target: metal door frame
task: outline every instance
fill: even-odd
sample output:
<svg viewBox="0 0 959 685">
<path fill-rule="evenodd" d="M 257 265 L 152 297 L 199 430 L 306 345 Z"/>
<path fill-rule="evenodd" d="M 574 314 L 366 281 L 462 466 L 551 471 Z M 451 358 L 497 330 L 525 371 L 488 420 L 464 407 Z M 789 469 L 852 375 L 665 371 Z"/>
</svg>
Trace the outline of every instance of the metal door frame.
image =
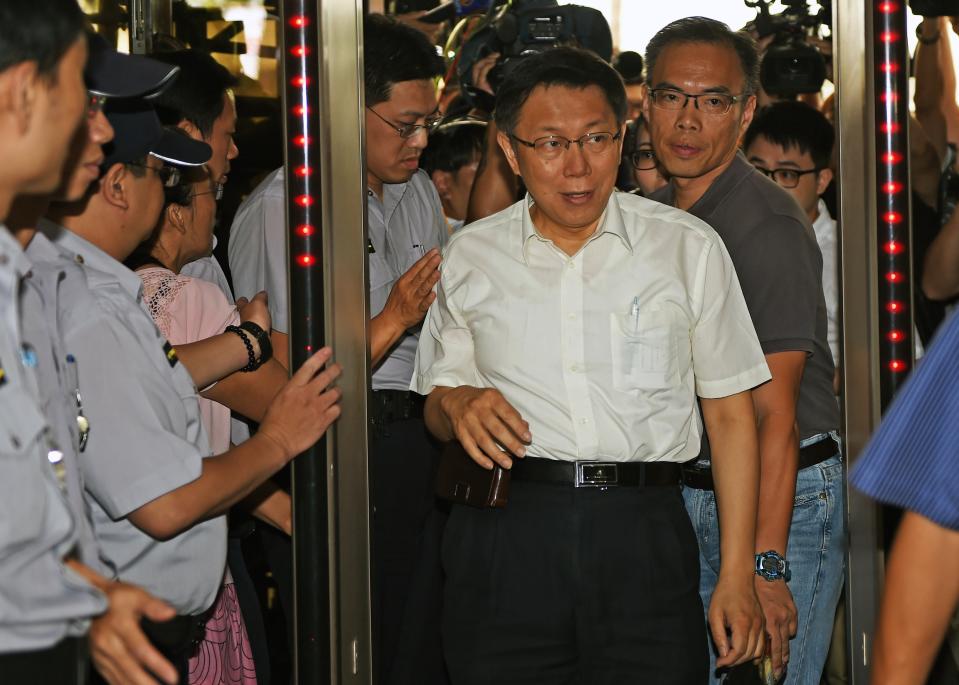
<svg viewBox="0 0 959 685">
<path fill-rule="evenodd" d="M 875 113 L 872 1 L 833 0 L 833 41 L 836 88 L 835 119 L 839 165 L 840 232 L 843 347 L 842 425 L 847 467 L 853 466 L 880 419 L 877 260 L 877 218 Z M 879 509 L 874 502 L 846 485 L 848 548 L 846 558 L 846 634 L 850 684 L 866 685 L 869 677 L 870 655 L 882 578 L 882 542 Z"/>
</svg>

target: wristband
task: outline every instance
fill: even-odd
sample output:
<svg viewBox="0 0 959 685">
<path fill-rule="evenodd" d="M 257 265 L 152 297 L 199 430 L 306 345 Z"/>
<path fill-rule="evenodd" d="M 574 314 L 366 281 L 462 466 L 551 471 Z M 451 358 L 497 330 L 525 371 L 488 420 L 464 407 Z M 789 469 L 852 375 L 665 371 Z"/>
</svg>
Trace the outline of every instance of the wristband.
<svg viewBox="0 0 959 685">
<path fill-rule="evenodd" d="M 248 364 L 238 371 L 248 372 L 256 370 L 260 366 L 260 362 L 258 361 L 252 344 L 244 330 L 237 326 L 231 325 L 226 327 L 225 332 L 229 332 L 234 333 L 239 336 L 247 350 L 248 356 Z"/>
<path fill-rule="evenodd" d="M 260 355 L 258 361 L 258 366 L 268 361 L 272 358 L 273 352 L 271 340 L 269 332 L 264 330 L 257 324 L 251 321 L 245 321 L 240 324 L 239 328 L 251 334 L 257 341 L 260 351 Z"/>
</svg>

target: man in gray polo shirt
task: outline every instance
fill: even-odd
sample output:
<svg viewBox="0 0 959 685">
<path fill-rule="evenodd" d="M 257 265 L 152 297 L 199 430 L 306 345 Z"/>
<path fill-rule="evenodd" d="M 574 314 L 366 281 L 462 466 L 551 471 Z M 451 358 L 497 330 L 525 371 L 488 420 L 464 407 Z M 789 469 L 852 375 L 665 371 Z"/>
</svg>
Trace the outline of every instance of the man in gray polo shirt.
<svg viewBox="0 0 959 685">
<path fill-rule="evenodd" d="M 373 509 L 374 632 L 378 656 L 376 667 L 379 683 L 427 685 L 446 682 L 439 642 L 440 573 L 438 559 L 438 523 L 432 488 L 436 450 L 427 435 L 422 418 L 423 397 L 409 391 L 421 321 L 434 297 L 431 289 L 438 279 L 439 247 L 445 244 L 448 234 L 439 196 L 426 173 L 418 169 L 418 160 L 438 116 L 433 77 L 443 72 L 442 61 L 422 34 L 381 15 L 369 15 L 364 23 L 365 119 L 369 237 L 370 352 L 373 369 L 371 419 L 370 472 Z M 236 296 L 246 296 L 267 289 L 277 348 L 284 349 L 289 331 L 285 229 L 284 171 L 280 168 L 264 180 L 239 208 L 230 231 L 229 258 Z"/>
<path fill-rule="evenodd" d="M 683 209 L 704 220 L 718 232 L 729 250 L 773 380 L 752 391 L 758 419 L 762 470 L 756 543 L 757 565 L 756 591 L 764 610 L 775 671 L 788 667 L 786 684 L 818 682 L 830 640 L 833 616 L 842 582 L 844 537 L 842 467 L 836 433 L 840 422 L 832 390 L 833 362 L 827 343 L 825 303 L 821 284 L 822 258 L 807 218 L 792 197 L 752 167 L 737 150 L 738 142 L 753 118 L 758 84 L 758 57 L 752 40 L 714 20 L 698 17 L 674 21 L 655 35 L 646 49 L 649 94 L 643 107 L 657 157 L 671 177 L 670 184 L 653 195 L 652 199 Z M 706 605 L 717 580 L 719 555 L 715 501 L 706 443 L 695 468 L 686 470 L 684 499 L 700 540 L 701 594 Z"/>
</svg>

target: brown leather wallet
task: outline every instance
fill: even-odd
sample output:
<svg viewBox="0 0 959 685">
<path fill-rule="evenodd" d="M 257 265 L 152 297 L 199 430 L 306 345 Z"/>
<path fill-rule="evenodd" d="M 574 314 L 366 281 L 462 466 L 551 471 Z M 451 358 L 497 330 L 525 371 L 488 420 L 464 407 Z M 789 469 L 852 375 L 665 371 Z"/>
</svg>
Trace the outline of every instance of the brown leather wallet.
<svg viewBox="0 0 959 685">
<path fill-rule="evenodd" d="M 503 508 L 507 504 L 510 482 L 510 471 L 496 465 L 492 470 L 485 469 L 472 459 L 459 442 L 454 441 L 446 444 L 441 456 L 435 483 L 435 494 L 442 499 L 479 508 Z"/>
</svg>

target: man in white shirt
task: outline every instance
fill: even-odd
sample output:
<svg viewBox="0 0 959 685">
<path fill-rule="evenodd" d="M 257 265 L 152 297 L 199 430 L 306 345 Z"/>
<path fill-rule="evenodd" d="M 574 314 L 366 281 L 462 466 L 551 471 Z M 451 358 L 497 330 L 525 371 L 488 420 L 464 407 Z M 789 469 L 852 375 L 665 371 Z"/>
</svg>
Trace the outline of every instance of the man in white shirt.
<svg viewBox="0 0 959 685">
<path fill-rule="evenodd" d="M 802 102 L 781 101 L 759 111 L 745 134 L 743 148 L 750 163 L 775 181 L 794 197 L 811 222 L 823 259 L 822 281 L 826 307 L 828 328 L 827 339 L 835 367 L 839 369 L 838 275 L 837 224 L 820 198 L 833 179 L 833 172 L 829 166 L 835 137 L 833 126 L 822 113 Z"/>
<path fill-rule="evenodd" d="M 478 465 L 511 468 L 510 500 L 504 509 L 483 509 L 454 504 L 444 539 L 444 648 L 453 683 L 639 682 L 684 684 L 705 681 L 708 665 L 695 538 L 680 495 L 680 463 L 698 455 L 703 423 L 717 448 L 718 496 L 721 502 L 723 570 L 708 616 L 722 665 L 741 663 L 762 654 L 763 622 L 753 588 L 753 545 L 758 483 L 758 452 L 750 389 L 770 379 L 731 261 L 715 231 L 686 213 L 614 190 L 627 111 L 623 81 L 610 66 L 588 52 L 561 47 L 524 59 L 498 89 L 496 117 L 500 147 L 530 192 L 526 199 L 453 235 L 446 251 L 436 298 L 421 334 L 411 388 L 427 394 L 426 424 L 440 440 L 458 440 Z M 702 397 L 702 422 L 696 408 L 696 396 Z"/>
</svg>

